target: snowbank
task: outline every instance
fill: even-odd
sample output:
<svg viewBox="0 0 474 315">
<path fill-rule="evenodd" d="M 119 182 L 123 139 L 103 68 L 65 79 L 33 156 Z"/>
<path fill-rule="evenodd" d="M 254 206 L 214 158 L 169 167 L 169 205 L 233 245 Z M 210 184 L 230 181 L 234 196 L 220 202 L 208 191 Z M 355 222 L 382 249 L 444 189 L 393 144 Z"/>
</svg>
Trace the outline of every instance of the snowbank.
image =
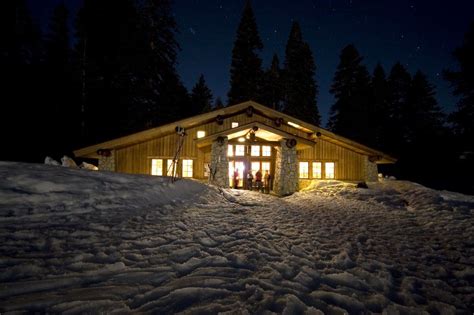
<svg viewBox="0 0 474 315">
<path fill-rule="evenodd" d="M 39 220 L 45 220 L 50 216 L 91 212 L 101 210 L 113 209 L 115 211 L 148 211 L 151 207 L 160 209 L 162 211 L 195 198 L 209 188 L 204 185 L 192 180 L 183 180 L 173 183 L 166 177 L 157 177 L 121 174 L 108 172 L 92 172 L 85 170 L 66 168 L 59 168 L 54 166 L 5 162 L 0 162 L 0 187 L 1 191 L 0 210 L 0 221 L 20 221 L 25 218 Z"/>
</svg>

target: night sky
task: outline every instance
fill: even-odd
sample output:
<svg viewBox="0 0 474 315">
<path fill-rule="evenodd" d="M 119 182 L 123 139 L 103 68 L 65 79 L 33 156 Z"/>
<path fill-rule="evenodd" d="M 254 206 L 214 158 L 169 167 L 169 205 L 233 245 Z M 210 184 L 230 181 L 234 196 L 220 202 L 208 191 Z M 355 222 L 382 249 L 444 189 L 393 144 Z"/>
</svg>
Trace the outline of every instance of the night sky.
<svg viewBox="0 0 474 315">
<path fill-rule="evenodd" d="M 302 0 L 294 1 L 272 0 L 254 0 L 252 3 L 259 30 L 264 46 L 261 56 L 265 67 L 269 65 L 272 55 L 276 52 L 283 64 L 285 46 L 292 21 L 297 20 L 301 25 L 304 38 L 310 45 L 314 55 L 317 67 L 316 78 L 320 88 L 318 103 L 323 119 L 323 123 L 327 121 L 329 109 L 333 102 L 329 89 L 339 60 L 339 53 L 345 45 L 353 42 L 363 57 L 371 73 L 377 62 L 381 62 L 387 73 L 396 61 L 402 62 L 412 73 L 419 69 L 426 73 L 431 82 L 437 87 L 437 97 L 441 106 L 449 112 L 455 107 L 456 99 L 452 96 L 448 83 L 442 79 L 442 70 L 446 68 L 454 68 L 456 64 L 451 56 L 451 52 L 460 45 L 470 22 L 474 20 L 474 1 L 467 0 L 437 1 L 364 1 L 352 0 L 330 1 Z M 186 87 L 190 90 L 202 72 L 215 97 L 220 96 L 225 103 L 229 84 L 229 73 L 233 43 L 245 0 L 232 1 L 214 0 L 175 0 L 174 7 L 175 16 L 180 30 L 177 39 L 182 49 L 178 57 L 179 62 L 178 71 Z M 29 4 L 38 23 L 45 27 L 53 7 L 62 0 L 46 0 L 38 1 L 30 0 Z M 81 0 L 70 0 L 66 2 L 74 13 L 80 5 Z"/>
</svg>

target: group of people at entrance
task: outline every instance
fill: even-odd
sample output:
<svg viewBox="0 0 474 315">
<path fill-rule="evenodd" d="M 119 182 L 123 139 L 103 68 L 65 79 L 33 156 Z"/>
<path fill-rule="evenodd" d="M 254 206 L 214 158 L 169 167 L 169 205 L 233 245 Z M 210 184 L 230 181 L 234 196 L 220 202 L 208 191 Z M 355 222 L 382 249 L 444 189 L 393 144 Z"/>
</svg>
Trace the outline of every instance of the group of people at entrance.
<svg viewBox="0 0 474 315">
<path fill-rule="evenodd" d="M 268 170 L 265 170 L 265 173 L 262 177 L 262 172 L 260 169 L 255 173 L 255 177 L 253 176 L 252 171 L 249 171 L 246 176 L 246 188 L 249 190 L 255 190 L 260 191 L 265 193 L 269 193 L 271 189 L 272 177 Z M 233 179 L 234 188 L 238 188 L 239 178 L 239 171 L 237 168 L 234 172 Z"/>
</svg>

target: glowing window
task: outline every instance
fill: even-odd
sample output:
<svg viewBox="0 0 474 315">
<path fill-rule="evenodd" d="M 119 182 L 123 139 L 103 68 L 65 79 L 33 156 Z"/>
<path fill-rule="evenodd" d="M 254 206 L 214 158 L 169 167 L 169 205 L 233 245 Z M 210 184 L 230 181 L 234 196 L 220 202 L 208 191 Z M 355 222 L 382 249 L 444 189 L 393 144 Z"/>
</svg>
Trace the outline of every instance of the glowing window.
<svg viewBox="0 0 474 315">
<path fill-rule="evenodd" d="M 163 176 L 163 160 L 161 159 L 152 159 L 151 172 L 152 175 L 159 176 Z"/>
<path fill-rule="evenodd" d="M 245 145 L 236 145 L 235 148 L 235 156 L 244 156 L 245 154 Z"/>
<path fill-rule="evenodd" d="M 258 145 L 252 145 L 251 148 L 251 156 L 260 156 L 260 146 Z"/>
<path fill-rule="evenodd" d="M 328 179 L 334 179 L 335 177 L 335 163 L 333 162 L 326 162 L 325 165 L 325 178 Z"/>
<path fill-rule="evenodd" d="M 199 130 L 201 131 L 197 131 L 197 138 L 201 138 L 205 137 L 206 133 L 205 131 Z"/>
<path fill-rule="evenodd" d="M 176 176 L 177 172 L 177 166 L 173 161 L 173 159 L 167 159 L 167 176 L 173 176 L 173 170 L 174 168 L 174 173 Z"/>
<path fill-rule="evenodd" d="M 232 161 L 227 163 L 229 163 L 229 175 L 228 173 L 229 181 L 229 186 L 232 187 L 233 187 L 233 182 L 234 166 L 234 162 Z"/>
<path fill-rule="evenodd" d="M 232 122 L 231 125 L 232 128 L 235 128 L 239 126 L 239 123 L 237 122 Z"/>
<path fill-rule="evenodd" d="M 251 162 L 251 171 L 253 175 L 254 177 L 256 173 L 259 169 L 260 171 L 260 162 Z"/>
<path fill-rule="evenodd" d="M 232 145 L 228 145 L 227 157 L 228 156 L 232 156 L 234 155 L 233 151 L 233 147 Z"/>
<path fill-rule="evenodd" d="M 236 171 L 238 172 L 237 179 L 238 181 L 237 186 L 242 188 L 245 171 L 245 166 L 244 162 L 236 161 L 232 161 L 230 162 L 229 163 L 229 183 L 230 187 L 234 187 L 234 172 Z"/>
<path fill-rule="evenodd" d="M 299 178 L 308 178 L 309 176 L 309 163 L 307 162 L 299 162 Z"/>
<path fill-rule="evenodd" d="M 193 160 L 189 159 L 183 159 L 182 164 L 182 176 L 185 177 L 193 177 Z"/>
<path fill-rule="evenodd" d="M 269 173 L 270 171 L 270 162 L 262 162 L 261 165 L 262 163 L 262 167 L 261 167 L 263 175 L 266 173 L 264 172 L 268 170 Z"/>
<path fill-rule="evenodd" d="M 322 177 L 322 163 L 320 162 L 313 162 L 312 165 L 312 177 L 314 178 L 321 179 Z"/>
<path fill-rule="evenodd" d="M 271 146 L 262 146 L 262 156 L 271 156 Z"/>
<path fill-rule="evenodd" d="M 303 128 L 299 125 L 295 123 L 288 121 L 288 125 L 289 125 L 296 128 L 300 129 Z"/>
</svg>

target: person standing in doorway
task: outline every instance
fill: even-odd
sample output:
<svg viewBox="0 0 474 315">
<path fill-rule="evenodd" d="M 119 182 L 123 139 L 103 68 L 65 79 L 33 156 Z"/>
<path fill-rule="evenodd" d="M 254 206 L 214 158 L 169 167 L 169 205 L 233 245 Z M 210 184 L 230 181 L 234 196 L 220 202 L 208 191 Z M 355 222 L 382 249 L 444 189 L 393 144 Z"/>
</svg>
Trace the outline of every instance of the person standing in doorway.
<svg viewBox="0 0 474 315">
<path fill-rule="evenodd" d="M 258 191 L 262 191 L 263 187 L 262 186 L 262 173 L 260 169 L 256 172 L 255 177 L 255 179 L 256 187 Z"/>
<path fill-rule="evenodd" d="M 253 175 L 251 170 L 250 170 L 247 175 L 247 188 L 248 190 L 252 190 L 253 182 Z"/>
<path fill-rule="evenodd" d="M 235 169 L 233 176 L 233 188 L 236 189 L 237 189 L 238 185 L 239 177 L 239 170 L 237 169 Z"/>
<path fill-rule="evenodd" d="M 264 188 L 266 194 L 267 192 L 267 195 L 270 191 L 270 185 L 271 175 L 270 175 L 268 170 L 265 170 L 264 181 Z"/>
</svg>

